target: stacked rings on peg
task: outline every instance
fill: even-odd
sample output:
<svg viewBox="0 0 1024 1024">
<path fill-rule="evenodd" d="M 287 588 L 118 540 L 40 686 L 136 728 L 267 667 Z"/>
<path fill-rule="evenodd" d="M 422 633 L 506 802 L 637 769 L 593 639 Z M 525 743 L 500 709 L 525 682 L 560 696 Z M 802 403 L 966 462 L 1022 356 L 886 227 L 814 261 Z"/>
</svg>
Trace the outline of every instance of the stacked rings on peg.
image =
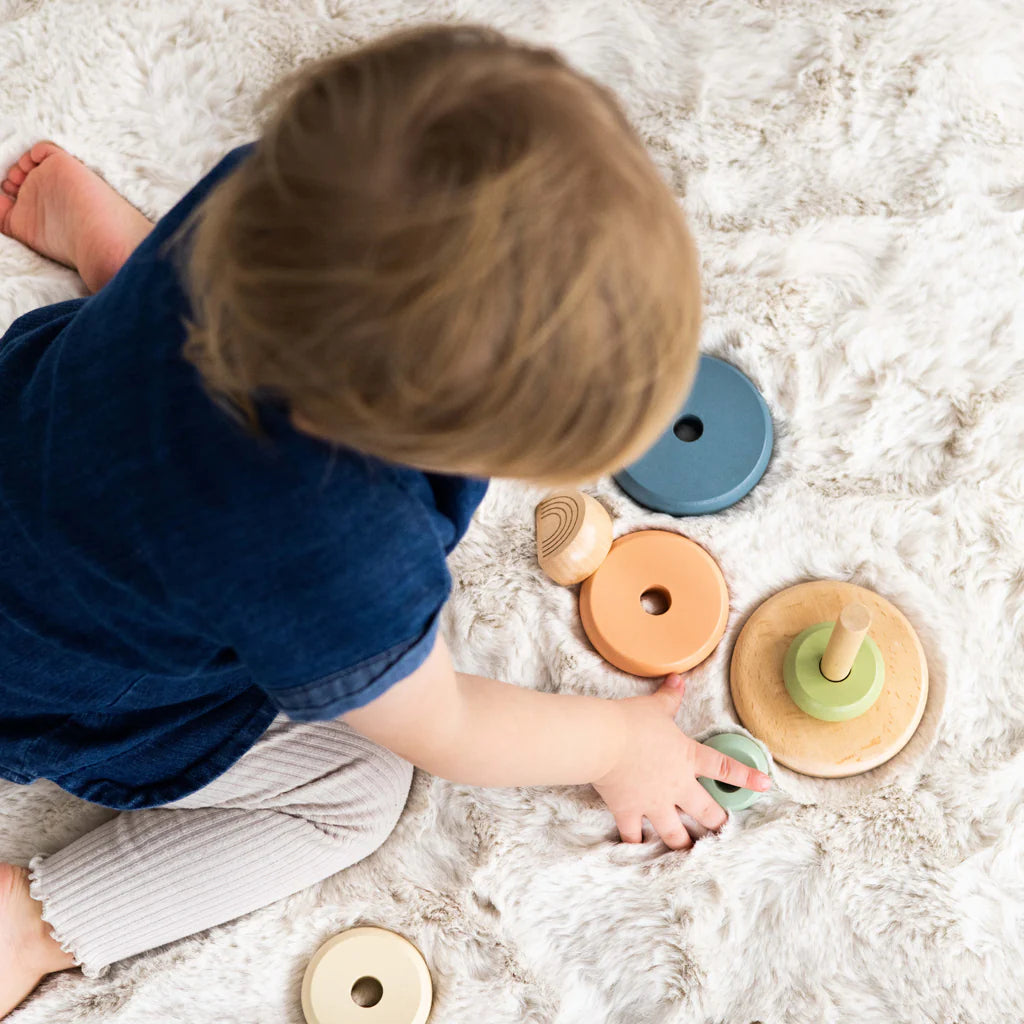
<svg viewBox="0 0 1024 1024">
<path fill-rule="evenodd" d="M 616 483 L 637 503 L 653 510 L 679 516 L 693 516 L 717 512 L 738 502 L 758 483 L 767 468 L 773 444 L 773 425 L 766 402 L 752 382 L 737 368 L 712 356 L 702 356 L 691 394 L 669 428 L 645 455 L 615 476 Z"/>
<path fill-rule="evenodd" d="M 893 604 L 872 591 L 846 582 L 824 580 L 800 584 L 777 593 L 754 611 L 742 629 L 733 652 L 730 675 L 732 698 L 739 718 L 748 731 L 764 743 L 776 761 L 800 773 L 821 778 L 843 778 L 868 771 L 888 761 L 907 745 L 920 723 L 928 699 L 928 670 L 923 648 L 910 622 Z"/>
<path fill-rule="evenodd" d="M 865 713 L 880 696 L 885 677 L 884 660 L 875 641 L 866 635 L 871 622 L 871 616 L 865 605 L 855 603 L 845 606 L 835 623 L 822 622 L 803 630 L 790 645 L 784 664 L 784 677 L 789 695 L 802 711 L 822 721 L 848 721 Z"/>
<path fill-rule="evenodd" d="M 359 927 L 337 935 L 322 945 L 308 965 L 302 984 L 302 1007 L 307 1024 L 424 1024 L 430 1012 L 432 1001 L 432 985 L 427 965 L 416 947 L 403 937 L 383 929 L 372 927 Z"/>
</svg>

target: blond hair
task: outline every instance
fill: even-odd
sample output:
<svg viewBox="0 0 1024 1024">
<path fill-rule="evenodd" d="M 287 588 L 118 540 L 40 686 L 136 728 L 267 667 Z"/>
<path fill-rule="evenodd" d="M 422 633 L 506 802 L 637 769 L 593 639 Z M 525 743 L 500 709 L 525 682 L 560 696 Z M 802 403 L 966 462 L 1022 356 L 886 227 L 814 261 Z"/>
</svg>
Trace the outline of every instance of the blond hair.
<svg viewBox="0 0 1024 1024">
<path fill-rule="evenodd" d="M 569 68 L 558 56 L 480 28 L 438 27 L 402 33 L 302 69 L 279 91 L 277 109 L 250 157 L 209 195 L 192 224 L 187 280 L 194 308 L 186 350 L 210 388 L 254 415 L 258 395 L 269 394 L 289 403 L 294 419 L 330 441 L 392 461 L 436 471 L 558 482 L 587 479 L 620 467 L 647 448 L 680 405 L 695 372 L 700 305 L 697 259 L 679 207 L 609 92 Z"/>
</svg>

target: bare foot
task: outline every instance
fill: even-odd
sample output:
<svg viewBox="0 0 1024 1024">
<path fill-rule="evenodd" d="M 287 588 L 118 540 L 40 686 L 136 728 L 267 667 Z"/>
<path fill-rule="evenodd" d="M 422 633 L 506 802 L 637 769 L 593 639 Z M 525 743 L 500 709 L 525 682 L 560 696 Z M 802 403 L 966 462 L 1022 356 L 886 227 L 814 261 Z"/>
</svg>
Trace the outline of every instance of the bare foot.
<svg viewBox="0 0 1024 1024">
<path fill-rule="evenodd" d="M 10 168 L 0 187 L 0 231 L 22 242 L 43 255 L 77 270 L 90 290 L 95 292 L 104 286 L 153 227 L 152 223 L 120 196 L 97 175 L 55 144 L 43 141 L 36 144 Z"/>
<path fill-rule="evenodd" d="M 50 934 L 50 928 L 41 918 L 42 906 L 29 895 L 28 871 L 9 864 L 0 864 L 0 1018 L 4 1018 L 25 999 L 46 975 L 75 966 L 73 958 L 62 951 Z"/>
</svg>

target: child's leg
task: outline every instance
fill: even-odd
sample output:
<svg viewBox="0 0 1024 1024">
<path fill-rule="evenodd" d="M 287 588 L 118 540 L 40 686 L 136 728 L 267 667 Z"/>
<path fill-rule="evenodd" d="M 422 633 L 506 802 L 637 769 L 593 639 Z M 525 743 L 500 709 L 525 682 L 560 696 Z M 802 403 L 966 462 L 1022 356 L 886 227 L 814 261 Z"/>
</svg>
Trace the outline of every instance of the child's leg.
<svg viewBox="0 0 1024 1024">
<path fill-rule="evenodd" d="M 413 771 L 409 764 L 339 722 L 299 724 L 278 720 L 258 743 L 231 770 L 200 791 L 164 808 L 124 813 L 54 855 L 33 860 L 32 890 L 57 938 L 89 975 L 101 972 L 108 964 L 232 919 L 298 891 L 368 856 L 390 834 L 405 804 Z"/>
<path fill-rule="evenodd" d="M 93 172 L 53 143 L 40 142 L 27 151 L 7 172 L 7 176 L 0 184 L 0 230 L 46 256 L 77 270 L 91 292 L 97 292 L 112 277 L 153 227 L 152 223 Z"/>
</svg>

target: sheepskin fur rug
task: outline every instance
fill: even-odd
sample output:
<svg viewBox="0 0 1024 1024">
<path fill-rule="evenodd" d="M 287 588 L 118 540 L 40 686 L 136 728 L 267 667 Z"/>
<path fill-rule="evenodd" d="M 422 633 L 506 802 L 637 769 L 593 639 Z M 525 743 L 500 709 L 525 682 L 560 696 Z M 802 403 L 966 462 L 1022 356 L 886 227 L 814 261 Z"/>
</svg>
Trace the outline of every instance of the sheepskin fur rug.
<svg viewBox="0 0 1024 1024">
<path fill-rule="evenodd" d="M 930 663 L 933 697 L 918 736 L 896 761 L 863 778 L 819 783 L 777 768 L 777 789 L 688 853 L 669 852 L 653 837 L 637 848 L 616 844 L 613 821 L 590 788 L 476 790 L 418 774 L 405 816 L 387 845 L 358 867 L 248 917 L 121 964 L 96 981 L 73 972 L 51 979 L 10 1019 L 18 1024 L 203 1021 L 234 1024 L 300 1022 L 299 985 L 307 959 L 329 935 L 364 922 L 403 932 L 425 953 L 436 987 L 433 1024 L 832 1024 L 1007 1024 L 1024 1020 L 1024 38 L 1020 0 L 422 0 L 0 0 L 0 159 L 10 161 L 37 138 L 51 137 L 84 159 L 149 216 L 159 216 L 228 148 L 253 136 L 260 93 L 297 63 L 417 21 L 480 21 L 562 49 L 577 66 L 615 88 L 689 215 L 701 251 L 707 312 L 704 347 L 745 370 L 765 393 L 778 428 L 774 456 L 761 486 L 731 511 L 685 522 L 643 511 L 606 480 L 592 486 L 622 532 L 649 526 L 680 530 L 706 546 L 723 566 L 733 599 L 729 630 L 716 655 L 691 675 L 677 724 L 693 736 L 737 727 L 727 690 L 728 653 L 747 614 L 775 590 L 808 578 L 839 578 L 874 588 L 895 602 L 918 628 Z M 622 698 L 652 689 L 602 662 L 582 636 L 574 592 L 548 582 L 534 560 L 532 511 L 538 492 L 497 483 L 452 562 L 456 586 L 445 625 L 459 667 L 541 689 Z M 42 784 L 0 787 L 0 857 L 19 861 L 60 847 L 108 816 Z M 81 292 L 74 274 L 0 239 L 0 320 Z"/>
</svg>

